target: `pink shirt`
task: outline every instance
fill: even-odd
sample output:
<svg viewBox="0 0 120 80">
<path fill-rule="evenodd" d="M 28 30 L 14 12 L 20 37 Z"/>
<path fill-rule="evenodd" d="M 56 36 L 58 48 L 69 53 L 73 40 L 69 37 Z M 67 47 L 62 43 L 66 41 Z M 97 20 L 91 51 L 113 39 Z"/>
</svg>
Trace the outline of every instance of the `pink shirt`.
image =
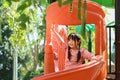
<svg viewBox="0 0 120 80">
<path fill-rule="evenodd" d="M 54 61 L 57 61 L 57 59 L 60 53 L 57 52 L 59 52 L 58 49 L 60 46 L 64 52 L 66 51 L 67 52 L 68 45 L 66 44 L 67 42 L 67 37 L 66 39 L 67 35 L 64 29 L 59 31 L 58 32 L 58 28 L 56 32 L 57 33 L 51 32 L 51 41 L 50 45 L 52 46 L 53 53 L 55 54 L 55 58 L 56 60 Z M 82 48 L 80 49 L 81 53 L 81 57 L 78 63 L 76 62 L 77 58 L 77 56 L 78 50 L 71 50 L 71 54 L 72 54 L 70 62 L 67 57 L 68 55 L 68 53 L 65 54 L 66 59 L 65 60 L 65 68 L 69 67 L 70 69 L 73 65 L 74 66 L 82 64 L 85 59 L 91 60 L 91 57 L 94 56 L 93 54 L 89 52 L 85 49 Z M 58 64 L 57 63 L 59 62 L 56 62 L 57 66 Z M 61 32 L 61 36 L 60 34 Z"/>
<path fill-rule="evenodd" d="M 67 69 L 70 68 L 74 67 L 78 65 L 81 65 L 85 59 L 90 60 L 91 60 L 91 59 L 94 55 L 87 50 L 83 48 L 80 49 L 81 53 L 81 57 L 78 63 L 77 61 L 76 63 L 77 59 L 78 50 L 70 50 L 71 52 L 71 60 L 69 61 L 67 57 L 66 59 L 65 66 Z M 68 53 L 67 52 L 67 54 L 68 54 Z"/>
</svg>

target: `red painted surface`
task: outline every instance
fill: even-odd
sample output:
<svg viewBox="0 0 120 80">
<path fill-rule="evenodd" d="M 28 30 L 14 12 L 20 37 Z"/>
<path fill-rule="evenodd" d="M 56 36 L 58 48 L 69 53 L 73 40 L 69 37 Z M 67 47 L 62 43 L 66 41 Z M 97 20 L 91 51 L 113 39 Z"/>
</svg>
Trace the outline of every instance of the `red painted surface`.
<svg viewBox="0 0 120 80">
<path fill-rule="evenodd" d="M 59 58 L 58 56 L 58 67 L 60 70 L 59 72 L 55 72 L 55 67 L 56 67 L 54 63 L 54 56 L 53 52 L 52 47 L 51 45 L 49 45 L 51 41 L 51 28 L 52 24 L 59 25 L 77 25 L 81 24 L 81 20 L 78 19 L 78 9 L 77 4 L 78 6 L 78 0 L 74 0 L 73 3 L 73 9 L 72 13 L 69 12 L 70 6 L 71 5 L 67 5 L 60 7 L 58 6 L 57 2 L 55 2 L 48 6 L 47 10 L 46 11 L 46 42 L 45 47 L 44 72 L 45 74 L 42 76 L 36 77 L 32 79 L 35 80 L 103 80 L 106 78 L 107 74 L 107 44 L 106 29 L 105 25 L 104 20 L 105 15 L 100 5 L 97 4 L 93 2 L 89 1 L 87 1 L 86 22 L 88 24 L 95 24 L 96 29 L 95 34 L 95 54 L 98 55 L 102 55 L 103 57 L 103 61 L 101 61 L 91 62 L 87 64 L 81 65 L 78 67 L 73 69 L 67 70 L 63 70 L 64 68 L 65 63 L 64 62 L 65 54 L 65 50 L 61 48 L 62 46 L 58 40 L 58 44 L 54 45 L 53 46 L 57 46 Z M 58 33 L 62 36 L 66 37 L 65 34 L 64 30 L 63 32 Z"/>
</svg>

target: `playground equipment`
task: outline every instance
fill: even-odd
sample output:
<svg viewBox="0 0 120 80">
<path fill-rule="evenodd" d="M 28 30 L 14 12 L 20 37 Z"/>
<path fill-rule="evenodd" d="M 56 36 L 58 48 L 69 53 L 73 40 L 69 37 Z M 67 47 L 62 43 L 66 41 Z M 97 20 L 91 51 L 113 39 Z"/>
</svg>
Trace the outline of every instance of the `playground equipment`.
<svg viewBox="0 0 120 80">
<path fill-rule="evenodd" d="M 51 32 L 51 27 L 54 23 L 56 27 L 59 25 L 79 25 L 81 24 L 81 20 L 78 19 L 78 9 L 77 4 L 78 6 L 78 0 L 73 0 L 72 7 L 73 8 L 71 14 L 70 11 L 70 5 L 65 5 L 61 7 L 59 7 L 57 2 L 55 2 L 48 6 L 47 10 L 46 11 L 46 40 L 45 49 L 44 66 L 44 75 L 33 78 L 33 80 L 105 80 L 107 75 L 107 44 L 106 29 L 105 25 L 104 20 L 105 15 L 100 5 L 96 4 L 95 2 L 87 1 L 86 14 L 86 23 L 89 24 L 95 24 L 96 29 L 95 34 L 95 54 L 98 55 L 102 55 L 103 57 L 103 61 L 93 61 L 86 64 L 81 65 L 76 67 L 72 69 L 66 70 L 64 70 L 65 64 L 65 53 L 64 44 L 61 44 L 60 41 L 57 41 L 57 45 L 54 41 L 51 40 L 52 35 Z M 58 61 L 58 66 L 55 65 L 54 54 L 53 55 L 54 50 L 53 48 L 54 46 L 57 47 Z M 66 42 L 66 33 L 64 29 L 60 29 L 58 33 L 62 36 L 64 41 Z M 56 66 L 59 70 L 59 71 L 56 72 Z M 51 41 L 53 43 L 52 46 L 50 45 Z"/>
</svg>

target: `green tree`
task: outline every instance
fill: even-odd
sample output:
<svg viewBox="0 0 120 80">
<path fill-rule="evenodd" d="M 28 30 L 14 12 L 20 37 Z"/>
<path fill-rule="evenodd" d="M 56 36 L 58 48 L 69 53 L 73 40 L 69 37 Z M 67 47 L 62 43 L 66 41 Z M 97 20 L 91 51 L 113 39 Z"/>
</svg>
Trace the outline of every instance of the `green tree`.
<svg viewBox="0 0 120 80">
<path fill-rule="evenodd" d="M 9 38 L 12 32 L 12 31 L 9 27 L 8 22 L 7 24 L 6 18 L 4 14 L 5 11 L 1 8 L 1 5 L 0 8 L 0 29 L 1 27 L 0 31 L 1 35 L 0 50 L 0 80 L 9 80 L 7 79 L 12 80 L 13 68 L 13 63 L 12 65 L 13 61 L 13 56 L 11 55 L 11 51 L 10 46 L 11 48 L 11 42 L 10 44 Z M 1 2 L 0 4 L 2 5 Z"/>
<path fill-rule="evenodd" d="M 17 54 L 18 56 L 18 66 L 17 66 L 19 74 L 19 78 L 17 79 L 24 80 L 29 80 L 36 75 L 43 73 L 43 60 L 44 54 L 43 56 L 44 51 L 44 47 L 45 31 L 45 10 L 48 4 L 49 3 L 45 0 L 10 0 L 2 0 L 1 3 L 3 4 L 2 7 L 5 11 L 4 15 L 5 15 L 10 29 L 14 31 L 13 32 L 9 38 L 10 41 L 13 48 L 12 49 L 16 51 L 11 53 L 11 54 L 13 57 L 17 56 L 13 54 Z"/>
<path fill-rule="evenodd" d="M 13 54 L 17 54 L 18 56 L 18 67 L 17 65 L 19 75 L 18 78 L 20 80 L 30 80 L 31 78 L 41 74 L 42 73 L 43 75 L 43 63 L 44 51 L 45 33 L 45 24 L 46 26 L 45 18 L 46 14 L 45 12 L 46 8 L 49 4 L 52 1 L 56 1 L 54 0 L 0 0 L 0 31 L 0 39 L 1 45 L 0 49 L 4 51 L 2 52 L 0 52 L 0 56 L 6 55 L 8 57 L 4 57 L 4 61 L 3 58 L 3 56 L 1 61 L 0 59 L 0 70 L 2 70 L 3 66 L 3 64 L 6 58 L 7 63 L 9 63 L 11 66 L 11 73 L 5 72 L 5 73 L 11 77 L 10 80 L 12 80 L 12 77 L 13 59 L 15 55 Z M 62 5 L 62 0 L 56 0 L 58 1 L 60 6 L 68 4 L 71 4 L 73 0 L 66 0 Z M 7 78 L 5 74 L 1 73 L 0 74 L 0 75 L 4 75 L 1 77 Z M 77 12 L 80 12 L 81 8 L 79 3 L 78 8 L 79 6 L 79 11 Z M 3 34 L 2 29 L 4 29 L 7 31 Z M 4 42 L 4 37 L 6 40 L 6 36 L 4 35 L 7 35 L 7 41 Z M 81 18 L 80 14 L 79 13 L 78 17 Z M 3 22 L 7 23 L 3 26 Z M 83 19 L 84 21 L 82 22 L 85 22 L 85 18 Z M 72 11 L 72 6 L 70 10 Z M 5 64 L 4 66 L 7 66 L 7 64 Z M 11 59 L 8 61 L 7 60 L 7 59 Z M 12 29 L 12 33 L 11 35 L 11 31 Z M 11 52 L 10 50 L 11 48 L 12 50 Z M 7 24 L 8 26 L 5 25 Z M 14 52 L 12 52 L 13 51 L 14 49 Z M 78 0 L 80 1 L 82 0 Z M 4 13 L 4 17 L 3 15 Z M 12 47 L 10 46 L 12 45 Z M 4 80 L 6 80 L 5 78 Z M 5 18 L 2 18 L 3 17 Z M 84 26 L 84 23 L 83 24 Z M 11 45 L 10 44 L 11 42 Z"/>
</svg>

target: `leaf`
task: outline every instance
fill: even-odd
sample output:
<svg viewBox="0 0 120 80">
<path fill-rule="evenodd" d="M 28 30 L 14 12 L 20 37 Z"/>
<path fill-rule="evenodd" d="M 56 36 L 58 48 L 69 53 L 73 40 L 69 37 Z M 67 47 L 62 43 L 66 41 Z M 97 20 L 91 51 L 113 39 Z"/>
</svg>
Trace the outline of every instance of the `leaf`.
<svg viewBox="0 0 120 80">
<path fill-rule="evenodd" d="M 9 1 L 4 1 L 2 4 L 3 9 L 4 8 L 8 8 L 11 4 L 11 2 Z"/>
<path fill-rule="evenodd" d="M 18 2 L 21 0 L 12 0 L 10 1 Z"/>
<path fill-rule="evenodd" d="M 94 32 L 95 30 L 95 25 L 93 24 L 86 24 L 86 31 L 89 32 L 89 31 Z"/>
<path fill-rule="evenodd" d="M 50 5 L 50 0 L 48 0 L 47 1 Z"/>
<path fill-rule="evenodd" d="M 82 20 L 81 19 L 81 0 L 78 0 L 78 19 Z"/>
<path fill-rule="evenodd" d="M 20 12 L 24 11 L 24 10 L 30 6 L 31 2 L 27 1 L 26 1 L 22 2 L 22 3 L 19 7 L 18 5 L 17 11 Z"/>
<path fill-rule="evenodd" d="M 83 38 L 86 39 L 86 28 L 85 30 L 86 22 L 86 0 L 85 0 L 83 6 L 84 10 L 83 11 L 82 24 L 82 33 L 81 33 Z"/>
<path fill-rule="evenodd" d="M 21 24 L 20 22 L 21 29 L 26 29 L 26 25 L 23 21 Z"/>
<path fill-rule="evenodd" d="M 58 1 L 58 4 L 61 8 L 62 4 L 62 0 L 56 0 Z"/>
<path fill-rule="evenodd" d="M 22 27 L 23 29 L 26 28 L 26 22 L 29 22 L 29 16 L 25 14 L 21 14 L 19 18 L 18 17 L 17 21 L 20 22 L 21 29 Z"/>
<path fill-rule="evenodd" d="M 21 14 L 19 18 L 17 19 L 18 23 L 20 21 L 25 22 L 25 23 L 29 21 L 29 19 L 28 15 L 24 14 Z"/>
<path fill-rule="evenodd" d="M 63 5 L 71 4 L 73 0 L 67 0 L 63 2 Z"/>
<path fill-rule="evenodd" d="M 93 1 L 103 6 L 113 8 L 115 7 L 115 0 L 90 0 Z"/>
<path fill-rule="evenodd" d="M 50 0 L 38 0 L 40 4 L 39 6 L 44 6 L 45 7 L 49 5 L 50 4 Z"/>
<path fill-rule="evenodd" d="M 106 25 L 108 26 L 115 25 L 115 21 L 111 21 L 113 22 L 110 22 Z"/>
</svg>

